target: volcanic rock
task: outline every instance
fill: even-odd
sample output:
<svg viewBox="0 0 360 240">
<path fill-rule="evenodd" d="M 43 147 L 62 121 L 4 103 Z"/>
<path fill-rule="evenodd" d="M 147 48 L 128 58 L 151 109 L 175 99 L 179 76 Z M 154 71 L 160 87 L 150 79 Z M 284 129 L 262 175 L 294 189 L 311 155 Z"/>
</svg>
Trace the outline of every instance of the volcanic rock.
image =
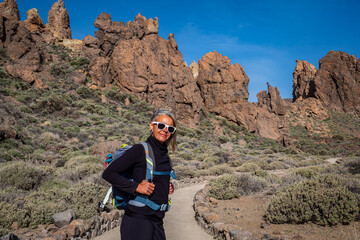
<svg viewBox="0 0 360 240">
<path fill-rule="evenodd" d="M 0 3 L 0 15 L 6 18 L 7 19 L 18 21 L 20 20 L 20 14 L 18 8 L 18 6 L 16 0 L 4 0 L 4 2 Z"/>
<path fill-rule="evenodd" d="M 39 15 L 38 10 L 35 8 L 34 8 L 27 11 L 27 20 L 26 18 L 25 22 L 38 26 L 42 28 L 46 27 L 45 26 L 43 22 L 43 21 Z"/>
<path fill-rule="evenodd" d="M 267 91 L 261 91 L 261 92 L 257 94 L 258 102 L 259 106 L 265 106 L 270 113 L 274 113 L 281 116 L 286 114 L 287 110 L 287 105 L 285 101 L 280 97 L 280 93 L 277 87 L 273 87 L 268 83 L 267 82 L 268 89 L 268 93 L 265 92 Z"/>
<path fill-rule="evenodd" d="M 97 84 L 98 86 L 102 88 L 106 86 L 111 83 L 111 77 L 109 71 L 109 61 L 107 58 L 103 57 L 99 57 L 92 60 L 89 66 L 89 74 L 91 77 L 93 82 Z"/>
<path fill-rule="evenodd" d="M 248 92 L 248 85 L 249 79 L 242 67 L 238 64 L 232 65 L 228 57 L 222 55 L 215 51 L 205 54 L 199 61 L 199 75 L 196 80 L 201 92 L 201 95 L 204 101 L 206 109 L 210 112 L 224 116 L 229 114 L 226 109 L 230 108 L 223 106 L 238 104 L 247 100 L 249 95 Z"/>
<path fill-rule="evenodd" d="M 336 51 L 330 51 L 326 56 L 319 61 L 319 67 L 314 82 L 315 86 L 315 97 L 317 98 L 327 106 L 337 111 L 342 111 L 346 113 L 352 113 L 360 116 L 360 60 L 355 57 L 344 52 Z"/>
<path fill-rule="evenodd" d="M 134 22 L 129 21 L 126 25 L 122 22 L 112 21 L 111 19 L 111 15 L 106 13 L 101 13 L 95 21 L 94 26 L 99 29 L 95 34 L 99 42 L 100 49 L 104 50 L 103 51 L 103 56 L 110 56 L 115 46 L 120 39 L 129 39 L 136 38 L 141 40 L 145 35 L 154 34 L 158 34 L 158 20 L 156 17 L 154 21 L 151 17 L 149 20 L 139 14 L 135 18 Z"/>
<path fill-rule="evenodd" d="M 58 41 L 62 41 L 64 39 L 71 39 L 71 34 L 69 16 L 64 4 L 63 0 L 58 0 L 58 1 L 54 3 L 51 9 L 48 14 L 48 22 L 46 25 L 46 29 L 50 32 L 51 32 L 54 39 Z"/>
<path fill-rule="evenodd" d="M 314 95 L 314 80 L 316 72 L 316 67 L 313 65 L 305 61 L 297 60 L 296 59 L 297 64 L 295 70 L 293 74 L 293 101 L 300 100 L 309 97 L 313 97 Z"/>
<path fill-rule="evenodd" d="M 140 99 L 146 101 L 157 108 L 169 108 L 178 113 L 178 118 L 187 122 L 195 123 L 194 119 L 198 118 L 198 113 L 203 105 L 199 90 L 194 80 L 190 69 L 183 64 L 183 59 L 173 35 L 169 34 L 168 41 L 157 35 L 157 18 L 147 20 L 142 15 L 137 15 L 134 22 L 128 22 L 126 26 L 120 22 L 112 22 L 109 14 L 102 13 L 96 20 L 94 25 L 100 29 L 94 34 L 97 36 L 101 50 L 103 51 L 102 56 L 106 56 L 110 54 L 110 59 L 109 66 L 106 58 L 100 58 L 93 59 L 90 65 L 90 74 L 95 82 L 100 86 L 110 86 L 114 84 L 127 91 L 130 92 Z"/>
</svg>

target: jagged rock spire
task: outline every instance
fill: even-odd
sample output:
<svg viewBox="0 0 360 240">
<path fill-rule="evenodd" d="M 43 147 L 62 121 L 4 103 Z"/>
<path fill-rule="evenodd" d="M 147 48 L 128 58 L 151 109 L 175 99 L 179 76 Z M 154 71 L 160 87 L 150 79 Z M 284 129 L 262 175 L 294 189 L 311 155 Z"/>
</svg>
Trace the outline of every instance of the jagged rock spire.
<svg viewBox="0 0 360 240">
<path fill-rule="evenodd" d="M 48 14 L 48 23 L 46 27 L 52 34 L 54 38 L 61 41 L 61 40 L 66 39 L 71 39 L 71 34 L 69 16 L 64 4 L 63 0 L 58 0 L 58 1 L 54 3 L 51 9 Z"/>
<path fill-rule="evenodd" d="M 18 6 L 16 0 L 5 0 L 4 2 L 0 3 L 0 15 L 6 18 L 13 20 L 19 21 L 20 19 L 20 14 L 18 8 Z"/>
</svg>

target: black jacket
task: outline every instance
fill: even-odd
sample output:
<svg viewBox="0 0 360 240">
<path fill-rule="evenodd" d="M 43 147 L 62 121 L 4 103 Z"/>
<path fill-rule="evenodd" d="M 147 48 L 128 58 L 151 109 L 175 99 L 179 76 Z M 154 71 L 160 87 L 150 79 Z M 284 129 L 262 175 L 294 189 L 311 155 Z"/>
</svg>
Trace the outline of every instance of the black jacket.
<svg viewBox="0 0 360 240">
<path fill-rule="evenodd" d="M 105 170 L 102 176 L 104 179 L 125 192 L 132 194 L 138 194 L 135 192 L 139 183 L 140 183 L 146 178 L 146 163 L 144 147 L 140 144 L 136 144 L 124 153 L 120 158 L 109 165 Z M 170 171 L 171 169 L 170 159 L 168 153 L 167 145 L 159 143 L 152 135 L 146 141 L 152 148 L 154 152 L 156 171 Z M 148 198 L 158 204 L 166 204 L 168 201 L 170 177 L 166 175 L 164 176 L 155 175 L 153 181 L 155 188 L 154 192 Z M 162 219 L 166 213 L 163 212 L 155 211 L 146 206 L 144 207 L 137 207 L 132 205 L 128 205 L 126 210 L 138 214 L 152 216 Z M 127 170 L 131 170 L 134 182 L 120 175 Z"/>
</svg>

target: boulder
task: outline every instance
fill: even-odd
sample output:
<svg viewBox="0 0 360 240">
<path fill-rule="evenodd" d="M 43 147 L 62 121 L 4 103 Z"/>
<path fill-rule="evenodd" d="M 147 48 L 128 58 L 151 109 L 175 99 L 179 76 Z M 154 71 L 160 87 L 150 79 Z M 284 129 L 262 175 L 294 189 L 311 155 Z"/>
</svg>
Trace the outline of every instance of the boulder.
<svg viewBox="0 0 360 240">
<path fill-rule="evenodd" d="M 69 209 L 69 210 L 52 215 L 52 218 L 56 226 L 60 228 L 71 223 L 71 221 L 75 219 L 76 217 L 75 212 L 71 209 Z"/>
</svg>

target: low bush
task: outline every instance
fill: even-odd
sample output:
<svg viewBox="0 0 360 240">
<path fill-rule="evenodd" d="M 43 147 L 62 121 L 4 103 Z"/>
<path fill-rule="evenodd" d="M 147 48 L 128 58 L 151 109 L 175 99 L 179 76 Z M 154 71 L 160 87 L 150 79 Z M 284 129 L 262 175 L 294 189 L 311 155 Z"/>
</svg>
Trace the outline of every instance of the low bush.
<svg viewBox="0 0 360 240">
<path fill-rule="evenodd" d="M 235 198 L 241 195 L 247 195 L 261 191 L 267 186 L 266 181 L 262 180 L 255 176 L 248 174 L 243 174 L 238 176 L 236 175 L 226 175 L 222 176 L 210 181 L 209 197 L 210 196 L 220 200 L 225 200 Z"/>
<path fill-rule="evenodd" d="M 187 166 L 182 165 L 173 166 L 176 173 L 177 179 L 189 178 L 193 178 L 198 176 L 199 174 L 197 170 L 195 168 Z"/>
<path fill-rule="evenodd" d="M 73 181 L 78 181 L 85 178 L 86 177 L 99 172 L 102 170 L 101 162 L 100 161 L 97 157 L 85 155 L 81 155 L 83 156 L 78 156 L 71 158 L 65 163 L 64 167 L 57 170 L 56 175 L 60 178 Z"/>
<path fill-rule="evenodd" d="M 257 164 L 253 162 L 248 162 L 241 165 L 241 166 L 236 169 L 236 171 L 241 172 L 252 172 L 260 169 L 260 166 Z"/>
<path fill-rule="evenodd" d="M 12 223 L 16 222 L 21 226 L 27 226 L 29 223 L 29 218 L 27 215 L 25 210 L 20 208 L 15 204 L 0 201 L 0 226 L 6 229 L 10 229 Z M 0 236 L 2 236 L 1 233 Z"/>
<path fill-rule="evenodd" d="M 344 165 L 348 168 L 349 173 L 354 174 L 360 174 L 360 157 L 355 157 L 348 159 Z"/>
<path fill-rule="evenodd" d="M 238 191 L 239 191 L 241 195 L 248 195 L 250 194 L 259 192 L 265 189 L 267 185 L 266 181 L 259 178 L 255 176 L 253 176 L 249 174 L 240 174 L 242 175 L 238 176 Z"/>
<path fill-rule="evenodd" d="M 32 193 L 24 198 L 24 205 L 23 209 L 28 217 L 28 222 L 23 223 L 22 227 L 28 227 L 35 228 L 39 226 L 37 225 L 44 224 L 49 224 L 53 222 L 51 216 L 56 213 L 64 211 L 68 208 L 66 201 L 63 196 L 65 189 L 63 189 L 63 192 L 49 190 L 45 192 L 43 191 L 32 192 Z"/>
<path fill-rule="evenodd" d="M 56 112 L 57 111 L 61 111 L 65 106 L 69 106 L 69 101 L 70 101 L 69 97 L 64 94 L 54 93 L 51 94 L 51 95 L 41 98 L 36 107 L 36 109 L 42 110 L 45 109 L 50 113 Z"/>
<path fill-rule="evenodd" d="M 299 224 L 308 222 L 312 222 L 321 225 L 335 225 L 339 223 L 346 224 L 354 220 L 359 211 L 358 203 L 354 194 L 347 189 L 340 178 L 334 175 L 324 175 L 289 187 L 278 193 L 274 197 L 268 207 L 265 214 L 265 219 L 272 223 L 294 223 Z"/>
<path fill-rule="evenodd" d="M 0 186 L 3 188 L 12 186 L 18 189 L 26 190 L 30 190 L 38 187 L 48 174 L 52 174 L 50 169 L 46 169 L 42 167 L 33 166 L 27 163 L 19 161 L 15 161 L 17 162 L 12 162 L 7 164 L 0 169 Z"/>
<path fill-rule="evenodd" d="M 237 187 L 238 183 L 236 175 L 225 175 L 210 181 L 209 197 L 210 196 L 220 200 L 225 200 L 235 198 L 240 196 L 240 194 L 238 191 Z"/>
<path fill-rule="evenodd" d="M 225 164 L 221 164 L 223 165 L 217 165 L 209 168 L 208 170 L 211 175 L 217 175 L 228 174 L 232 174 L 234 171 L 231 167 Z"/>
<path fill-rule="evenodd" d="M 81 96 L 79 97 L 86 98 L 93 98 L 99 95 L 100 94 L 96 91 L 92 89 L 85 86 L 81 86 L 75 91 Z"/>
</svg>

